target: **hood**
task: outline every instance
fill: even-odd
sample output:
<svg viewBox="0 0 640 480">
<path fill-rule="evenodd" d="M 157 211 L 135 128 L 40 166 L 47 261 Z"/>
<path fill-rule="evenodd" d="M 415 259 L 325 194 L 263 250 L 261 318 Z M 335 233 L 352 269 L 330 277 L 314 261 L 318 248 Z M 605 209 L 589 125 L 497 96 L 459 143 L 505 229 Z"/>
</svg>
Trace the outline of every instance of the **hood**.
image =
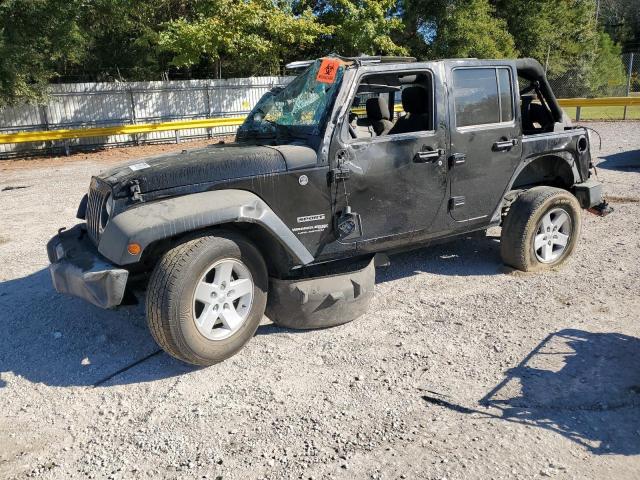
<svg viewBox="0 0 640 480">
<path fill-rule="evenodd" d="M 284 155 L 275 147 L 235 144 L 218 144 L 199 149 L 188 150 L 139 159 L 110 169 L 96 177 L 114 188 L 115 195 L 135 181 L 139 184 L 141 194 L 177 187 L 222 181 L 287 171 L 287 167 Z"/>
</svg>

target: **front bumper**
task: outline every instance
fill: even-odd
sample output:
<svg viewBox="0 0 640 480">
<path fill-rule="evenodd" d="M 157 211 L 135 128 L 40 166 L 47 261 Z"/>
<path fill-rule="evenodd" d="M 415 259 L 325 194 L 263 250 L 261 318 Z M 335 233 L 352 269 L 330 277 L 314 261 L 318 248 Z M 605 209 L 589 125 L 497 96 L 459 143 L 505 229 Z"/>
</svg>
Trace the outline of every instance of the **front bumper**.
<svg viewBox="0 0 640 480">
<path fill-rule="evenodd" d="M 87 234 L 86 224 L 79 224 L 68 230 L 61 231 L 48 242 L 47 251 L 51 264 L 49 268 L 55 290 L 60 293 L 69 294 L 83 299 L 101 308 L 110 308 L 121 304 L 124 296 L 129 272 L 110 263 L 103 257 L 99 253 Z"/>
</svg>

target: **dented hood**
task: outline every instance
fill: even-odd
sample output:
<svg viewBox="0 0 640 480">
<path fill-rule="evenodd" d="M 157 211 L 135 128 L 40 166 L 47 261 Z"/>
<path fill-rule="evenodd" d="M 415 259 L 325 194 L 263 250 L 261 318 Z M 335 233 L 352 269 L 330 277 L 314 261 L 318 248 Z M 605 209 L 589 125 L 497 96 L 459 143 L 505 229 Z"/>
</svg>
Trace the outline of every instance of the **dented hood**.
<svg viewBox="0 0 640 480">
<path fill-rule="evenodd" d="M 141 194 L 177 187 L 202 184 L 287 171 L 284 155 L 275 147 L 235 144 L 221 144 L 198 149 L 172 153 L 140 159 L 107 170 L 96 177 L 109 184 L 117 194 L 127 188 L 134 182 L 139 185 Z"/>
</svg>

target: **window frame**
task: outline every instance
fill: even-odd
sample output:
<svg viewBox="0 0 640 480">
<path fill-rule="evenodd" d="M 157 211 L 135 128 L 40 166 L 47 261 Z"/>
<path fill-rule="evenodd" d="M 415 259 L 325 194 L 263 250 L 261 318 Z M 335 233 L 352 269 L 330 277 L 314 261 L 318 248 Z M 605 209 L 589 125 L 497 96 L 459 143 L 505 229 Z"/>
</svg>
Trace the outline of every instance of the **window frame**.
<svg viewBox="0 0 640 480">
<path fill-rule="evenodd" d="M 431 113 L 432 129 L 419 131 L 360 138 L 352 138 L 348 132 L 348 108 L 343 119 L 340 136 L 342 142 L 349 144 L 380 142 L 399 139 L 404 139 L 419 138 L 423 136 L 434 136 L 437 131 L 436 85 L 435 84 L 436 75 L 433 69 L 428 67 L 421 67 L 417 68 L 395 69 L 391 71 L 381 70 L 373 70 L 364 71 L 357 76 L 354 82 L 354 86 L 348 100 L 347 105 L 351 105 L 357 93 L 358 88 L 365 77 L 370 76 L 374 76 L 387 73 L 391 73 L 399 75 L 406 74 L 418 74 L 423 73 L 429 75 L 431 88 Z"/>
<path fill-rule="evenodd" d="M 462 132 L 473 130 L 491 128 L 497 128 L 516 125 L 516 103 L 514 79 L 512 69 L 509 65 L 475 65 L 471 66 L 459 66 L 451 68 L 451 81 L 452 87 L 451 104 L 453 108 L 451 109 L 451 117 L 453 122 L 454 130 Z M 454 76 L 456 70 L 471 70 L 469 69 L 477 70 L 481 69 L 494 71 L 497 90 L 498 104 L 498 110 L 500 121 L 496 122 L 458 126 L 457 119 L 455 88 L 455 81 Z M 507 121 L 502 121 L 502 98 L 500 84 L 498 76 L 498 69 L 507 70 L 511 87 L 511 107 L 512 119 Z"/>
</svg>

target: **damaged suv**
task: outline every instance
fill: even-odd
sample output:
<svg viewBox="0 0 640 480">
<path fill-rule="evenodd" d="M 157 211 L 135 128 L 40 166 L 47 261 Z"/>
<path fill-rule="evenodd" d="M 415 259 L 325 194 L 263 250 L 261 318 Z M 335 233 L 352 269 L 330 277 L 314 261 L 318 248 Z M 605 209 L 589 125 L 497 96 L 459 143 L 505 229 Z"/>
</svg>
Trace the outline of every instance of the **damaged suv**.
<svg viewBox="0 0 640 480">
<path fill-rule="evenodd" d="M 341 324 L 362 314 L 373 292 L 373 255 L 421 246 L 502 225 L 501 252 L 504 263 L 527 272 L 557 267 L 571 255 L 579 238 L 582 208 L 601 214 L 608 212 L 600 184 L 591 177 L 592 163 L 587 129 L 572 126 L 556 101 L 539 63 L 534 60 L 447 60 L 423 63 L 408 58 L 333 56 L 301 63 L 305 70 L 284 88 L 267 93 L 257 104 L 237 132 L 236 142 L 158 156 L 108 170 L 92 178 L 88 195 L 82 199 L 77 216 L 86 222 L 58 233 L 47 245 L 54 288 L 108 309 L 130 300 L 133 285 L 145 286 L 148 326 L 158 344 L 171 355 L 191 364 L 210 365 L 233 355 L 253 336 L 265 312 L 278 324 L 303 328 Z"/>
</svg>

